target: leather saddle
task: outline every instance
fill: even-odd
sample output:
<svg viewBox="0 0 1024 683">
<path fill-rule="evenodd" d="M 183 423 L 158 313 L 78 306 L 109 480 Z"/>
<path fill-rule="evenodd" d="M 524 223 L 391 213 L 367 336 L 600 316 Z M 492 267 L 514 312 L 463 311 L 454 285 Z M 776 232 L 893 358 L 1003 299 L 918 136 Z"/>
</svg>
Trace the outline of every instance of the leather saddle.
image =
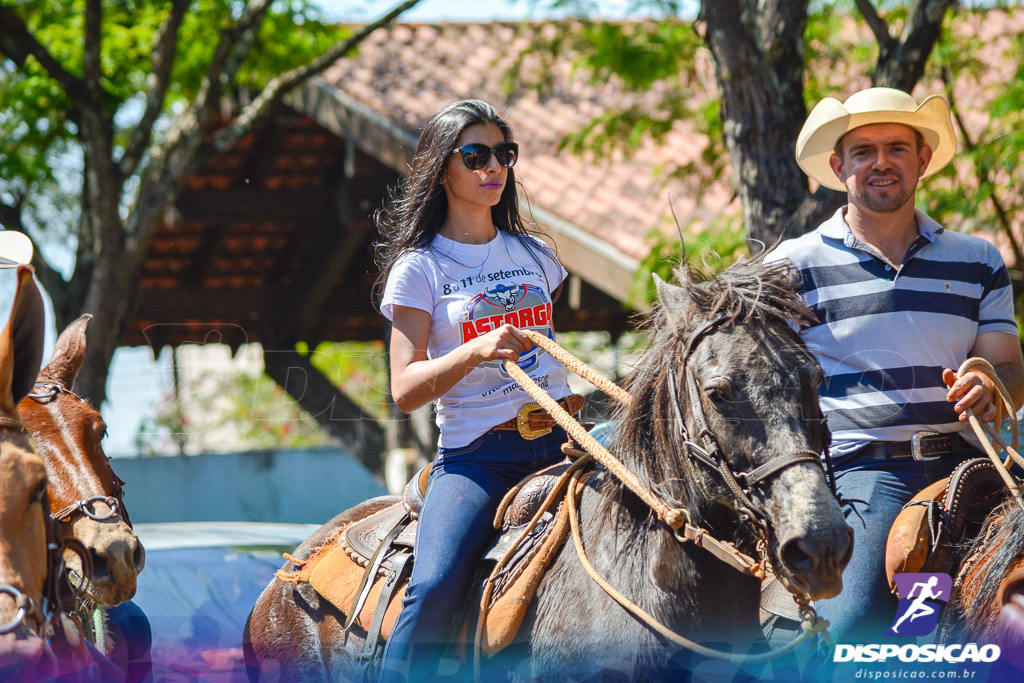
<svg viewBox="0 0 1024 683">
<path fill-rule="evenodd" d="M 361 657 L 375 666 L 382 651 L 382 640 L 388 636 L 396 618 L 411 568 L 419 514 L 425 497 L 430 465 L 413 476 L 399 501 L 341 529 L 329 545 L 344 552 L 348 576 L 361 567 L 361 577 L 358 588 L 339 599 L 337 570 L 319 573 L 322 577 L 318 582 L 317 571 L 307 571 L 314 589 L 333 603 L 346 615 L 346 631 L 357 624 L 367 629 L 366 642 Z M 568 520 L 559 498 L 549 511 L 540 508 L 571 463 L 567 460 L 534 474 L 513 490 L 498 510 L 503 513 L 502 522 L 481 561 L 482 569 L 493 584 L 487 612 L 483 650 L 488 655 L 501 650 L 515 635 L 542 575 L 568 533 Z M 307 562 L 309 570 L 325 555 L 326 547 Z M 503 557 L 505 561 L 498 575 L 491 575 L 491 568 Z M 534 516 L 540 520 L 523 536 Z M 504 557 L 514 545 L 515 551 L 509 559 Z M 469 619 L 481 618 L 471 613 Z"/>
<path fill-rule="evenodd" d="M 961 463 L 948 478 L 938 481 L 921 491 L 905 506 L 891 527 L 886 548 L 885 569 L 890 588 L 895 592 L 894 574 L 926 572 L 955 573 L 954 569 L 960 562 L 959 549 L 964 541 L 976 535 L 989 512 L 1002 500 L 1004 484 L 994 466 L 987 458 L 976 458 Z M 797 622 L 800 618 L 799 609 L 789 592 L 777 580 L 765 581 L 761 595 L 762 625 L 769 624 L 774 616 Z"/>
<path fill-rule="evenodd" d="M 948 478 L 939 481 L 924 489 L 905 505 L 891 527 L 886 548 L 885 567 L 890 587 L 895 591 L 894 574 L 928 572 L 953 573 L 961 560 L 960 549 L 964 541 L 977 535 L 986 517 L 1001 502 L 1004 492 L 1004 485 L 994 465 L 986 458 L 976 458 L 960 463 Z"/>
</svg>

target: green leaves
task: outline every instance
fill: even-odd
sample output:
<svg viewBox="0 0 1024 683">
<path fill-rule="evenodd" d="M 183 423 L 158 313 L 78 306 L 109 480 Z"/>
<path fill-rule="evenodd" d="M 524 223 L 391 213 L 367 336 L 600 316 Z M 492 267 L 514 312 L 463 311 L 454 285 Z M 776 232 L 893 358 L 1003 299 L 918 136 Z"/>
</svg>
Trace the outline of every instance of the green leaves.
<svg viewBox="0 0 1024 683">
<path fill-rule="evenodd" d="M 0 63 L 0 201 L 11 204 L 19 197 L 30 197 L 24 207 L 29 221 L 49 228 L 60 215 L 42 207 L 52 204 L 80 203 L 81 189 L 65 171 L 63 183 L 56 182 L 56 174 L 74 158 L 81 158 L 78 127 L 72 124 L 75 115 L 68 97 L 34 58 L 28 58 L 20 69 L 8 60 Z M 152 87 L 153 51 L 159 32 L 170 10 L 170 0 L 124 0 L 103 3 L 100 87 L 104 93 L 106 114 L 114 134 L 115 145 L 123 147 L 139 120 Z M 309 0 L 280 0 L 271 6 L 248 53 L 243 55 L 236 79 L 223 89 L 229 95 L 244 89 L 257 92 L 272 76 L 310 61 L 349 33 L 348 29 L 328 24 Z M 177 53 L 163 110 L 163 122 L 156 127 L 157 140 L 171 118 L 186 107 L 198 93 L 223 32 L 234 24 L 243 5 L 235 0 L 194 0 L 185 16 L 177 39 Z M 36 38 L 63 67 L 77 79 L 83 76 L 85 0 L 30 0 L 13 7 Z M 61 232 L 77 230 L 77 217 L 70 217 Z M 133 199 L 124 197 L 121 204 L 130 205 Z"/>
<path fill-rule="evenodd" d="M 692 224 L 683 227 L 683 231 L 692 233 L 686 237 L 686 261 L 699 270 L 711 273 L 718 273 L 747 253 L 747 244 L 741 216 L 735 214 L 720 216 L 705 225 Z M 682 257 L 678 235 L 667 235 L 659 231 L 653 231 L 648 236 L 650 251 L 642 261 L 633 279 L 634 299 L 649 304 L 657 299 L 657 293 L 651 276 L 656 273 L 666 282 L 673 281 L 673 270 L 681 263 Z"/>
</svg>

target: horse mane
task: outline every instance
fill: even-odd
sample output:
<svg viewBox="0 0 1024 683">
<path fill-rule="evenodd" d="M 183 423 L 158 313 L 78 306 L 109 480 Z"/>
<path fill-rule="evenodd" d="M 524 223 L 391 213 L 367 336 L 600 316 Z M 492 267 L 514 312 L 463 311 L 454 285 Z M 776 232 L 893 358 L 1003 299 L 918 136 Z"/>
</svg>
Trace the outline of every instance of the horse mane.
<svg viewBox="0 0 1024 683">
<path fill-rule="evenodd" d="M 1024 511 L 1010 499 L 988 518 L 983 529 L 968 547 L 963 557 L 969 558 L 978 557 L 962 578 L 960 601 L 964 612 L 963 616 L 969 632 L 978 635 L 994 635 L 1000 605 L 995 603 L 1003 580 L 1012 567 L 1024 554 Z"/>
<path fill-rule="evenodd" d="M 814 320 L 813 312 L 799 296 L 800 282 L 790 261 L 782 261 L 765 264 L 764 252 L 752 258 L 742 258 L 716 276 L 707 276 L 683 264 L 673 271 L 679 286 L 659 284 L 659 299 L 651 309 L 645 325 L 651 332 L 647 346 L 626 384 L 632 399 L 629 406 L 618 406 L 614 416 L 620 423 L 611 447 L 617 457 L 630 467 L 642 482 L 667 501 L 686 506 L 695 516 L 700 513 L 687 502 L 700 500 L 695 477 L 690 476 L 688 461 L 683 455 L 683 441 L 671 403 L 673 399 L 668 380 L 670 364 L 675 364 L 677 379 L 682 377 L 679 365 L 687 337 L 697 326 L 714 317 L 724 315 L 734 324 L 749 324 L 797 326 Z M 618 481 L 609 481 L 604 490 L 606 505 L 615 500 L 642 518 L 650 516 L 650 511 Z M 680 413 L 685 414 L 684 395 L 679 391 Z"/>
</svg>

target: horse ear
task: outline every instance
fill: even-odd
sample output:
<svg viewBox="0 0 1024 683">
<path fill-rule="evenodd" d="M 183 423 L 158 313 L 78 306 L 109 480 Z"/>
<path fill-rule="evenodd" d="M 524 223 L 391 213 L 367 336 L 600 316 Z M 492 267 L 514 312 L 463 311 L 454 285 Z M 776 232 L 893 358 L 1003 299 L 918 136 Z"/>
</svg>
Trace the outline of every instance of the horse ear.
<svg viewBox="0 0 1024 683">
<path fill-rule="evenodd" d="M 656 273 L 652 273 L 652 277 L 654 281 L 657 294 L 660 301 L 664 302 L 674 297 L 679 297 L 685 294 L 683 288 L 669 283 L 665 281 Z M 677 276 L 679 275 L 677 268 Z"/>
<path fill-rule="evenodd" d="M 40 382 L 53 382 L 67 389 L 71 389 L 83 363 L 86 352 L 86 335 L 88 323 L 92 319 L 92 314 L 84 314 L 71 324 L 62 332 L 57 341 L 52 354 L 50 363 L 40 372 L 39 377 Z"/>
<path fill-rule="evenodd" d="M 44 311 L 42 298 L 34 281 L 32 267 L 19 265 L 17 273 L 17 288 L 9 319 L 0 336 L 0 409 L 6 415 L 15 417 L 17 403 L 32 390 L 41 363 L 44 340 Z"/>
</svg>

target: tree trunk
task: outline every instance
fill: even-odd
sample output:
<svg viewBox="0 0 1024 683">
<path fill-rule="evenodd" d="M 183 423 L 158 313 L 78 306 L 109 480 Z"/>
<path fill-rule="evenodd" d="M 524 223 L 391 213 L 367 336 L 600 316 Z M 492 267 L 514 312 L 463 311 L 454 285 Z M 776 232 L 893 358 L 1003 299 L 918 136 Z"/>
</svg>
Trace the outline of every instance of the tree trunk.
<svg viewBox="0 0 1024 683">
<path fill-rule="evenodd" d="M 796 164 L 794 153 L 796 139 L 807 113 L 803 100 L 804 32 L 807 19 L 807 0 L 764 0 L 759 3 L 742 0 L 715 0 L 702 2 L 702 12 L 707 25 L 705 39 L 715 61 L 723 133 L 732 163 L 751 252 L 779 240 L 798 236 L 815 228 L 845 202 L 845 194 L 822 188 L 810 194 L 807 178 Z M 870 0 L 855 1 L 879 43 L 879 55 L 872 81 L 874 85 L 894 87 L 910 92 L 922 75 L 928 57 L 941 31 L 942 20 L 952 0 L 917 0 L 910 6 L 901 37 L 894 38 Z"/>
<path fill-rule="evenodd" d="M 900 40 L 882 37 L 879 41 L 880 50 L 876 71 L 872 79 L 873 85 L 891 87 L 911 92 L 923 74 L 928 57 L 941 34 L 941 28 L 947 10 L 952 4 L 951 0 L 916 0 L 908 10 L 907 18 Z"/>
<path fill-rule="evenodd" d="M 108 245 L 106 249 L 96 255 L 87 284 L 83 283 L 87 293 L 78 314 L 89 313 L 94 316 L 89 328 L 88 351 L 81 370 L 75 382 L 76 391 L 99 407 L 105 399 L 108 370 L 130 312 L 134 305 L 138 280 L 138 272 L 125 262 L 123 245 Z M 76 287 L 78 278 L 71 281 L 72 288 Z"/>
<path fill-rule="evenodd" d="M 705 39 L 715 61 L 723 132 L 733 167 L 751 251 L 758 251 L 779 239 L 799 236 L 812 227 L 794 219 L 809 195 L 806 178 L 796 163 L 793 152 L 795 139 L 807 112 L 795 93 L 802 93 L 803 28 L 807 17 L 806 1 L 769 3 L 771 11 L 757 36 L 753 6 L 738 0 L 715 0 L 702 3 L 707 26 Z"/>
<path fill-rule="evenodd" d="M 383 481 L 383 454 L 385 447 L 385 434 L 375 420 L 367 416 L 311 364 L 308 358 L 299 354 L 292 348 L 269 348 L 264 345 L 264 363 L 267 374 L 293 397 L 326 431 L 339 440 L 348 453 L 358 460 L 377 477 Z"/>
<path fill-rule="evenodd" d="M 68 282 L 40 258 L 40 277 L 52 297 L 59 328 L 84 312 L 93 314 L 87 357 L 75 383 L 78 391 L 99 406 L 105 398 L 107 371 L 126 323 L 134 308 L 139 278 L 150 241 L 188 177 L 209 157 L 235 143 L 269 115 L 274 105 L 289 91 L 351 52 L 373 31 L 392 22 L 420 0 L 405 0 L 310 62 L 272 78 L 250 107 L 244 108 L 213 144 L 203 140 L 221 93 L 233 83 L 271 4 L 268 0 L 253 0 L 243 6 L 234 24 L 222 33 L 199 92 L 189 108 L 177 117 L 160 145 L 152 147 L 152 126 L 163 106 L 177 49 L 178 29 L 189 4 L 186 0 L 175 0 L 158 33 L 152 55 L 154 68 L 144 114 L 125 149 L 115 150 L 113 113 L 116 105 L 104 88 L 103 51 L 103 2 L 92 0 L 85 5 L 81 75 L 67 70 L 34 36 L 26 23 L 10 8 L 0 5 L 0 49 L 20 69 L 30 56 L 62 87 L 70 102 L 68 116 L 76 123 L 84 157 L 81 227 L 75 272 Z M 125 181 L 144 159 L 146 167 L 138 171 L 139 189 L 133 201 L 124 201 Z M 132 210 L 124 221 L 119 213 L 123 203 L 132 203 Z M 0 216 L 5 222 L 11 221 L 11 211 Z"/>
</svg>

